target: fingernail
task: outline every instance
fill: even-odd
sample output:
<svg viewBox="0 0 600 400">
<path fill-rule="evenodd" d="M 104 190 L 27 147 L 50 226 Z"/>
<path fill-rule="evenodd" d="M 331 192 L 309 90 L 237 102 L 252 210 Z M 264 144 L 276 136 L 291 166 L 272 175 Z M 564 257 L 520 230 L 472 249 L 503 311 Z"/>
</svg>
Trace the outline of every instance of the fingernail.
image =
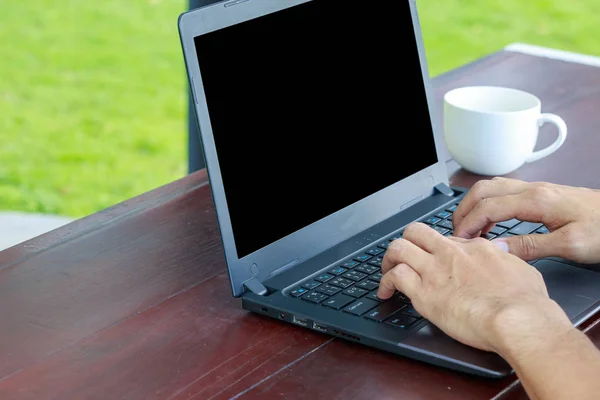
<svg viewBox="0 0 600 400">
<path fill-rule="evenodd" d="M 497 246 L 499 248 L 507 252 L 509 251 L 508 246 L 508 244 L 503 240 L 500 239 L 496 240 L 492 240 L 491 242 Z"/>
</svg>

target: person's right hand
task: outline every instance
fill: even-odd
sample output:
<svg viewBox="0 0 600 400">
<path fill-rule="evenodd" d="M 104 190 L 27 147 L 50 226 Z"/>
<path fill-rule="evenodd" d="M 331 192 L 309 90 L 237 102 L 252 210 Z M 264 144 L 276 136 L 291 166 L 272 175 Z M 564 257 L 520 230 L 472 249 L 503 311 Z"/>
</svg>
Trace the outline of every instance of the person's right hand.
<svg viewBox="0 0 600 400">
<path fill-rule="evenodd" d="M 495 223 L 515 218 L 524 221 L 543 223 L 551 233 L 545 234 L 534 234 L 496 239 L 507 242 L 509 252 L 527 261 L 543 257 L 556 256 L 583 263 L 600 263 L 600 191 L 584 188 L 564 186 L 542 182 L 526 182 L 504 178 L 496 178 L 477 182 L 461 202 L 453 216 L 454 235 L 463 238 L 470 238 L 489 231 Z"/>
</svg>

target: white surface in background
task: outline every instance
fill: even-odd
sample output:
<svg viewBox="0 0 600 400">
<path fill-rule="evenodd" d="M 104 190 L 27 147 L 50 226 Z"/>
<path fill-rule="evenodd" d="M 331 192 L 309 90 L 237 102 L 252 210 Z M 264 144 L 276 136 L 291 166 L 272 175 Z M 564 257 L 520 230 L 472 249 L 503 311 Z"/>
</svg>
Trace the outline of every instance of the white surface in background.
<svg viewBox="0 0 600 400">
<path fill-rule="evenodd" d="M 591 66 L 600 67 L 600 57 L 566 51 L 543 47 L 521 43 L 514 43 L 505 47 L 505 51 L 519 52 L 519 53 L 554 59 L 569 62 L 588 65 Z"/>
<path fill-rule="evenodd" d="M 15 212 L 0 212 L 0 250 L 8 248 L 37 236 L 55 229 L 64 225 L 72 221 L 72 219 L 53 215 L 35 214 Z"/>
</svg>

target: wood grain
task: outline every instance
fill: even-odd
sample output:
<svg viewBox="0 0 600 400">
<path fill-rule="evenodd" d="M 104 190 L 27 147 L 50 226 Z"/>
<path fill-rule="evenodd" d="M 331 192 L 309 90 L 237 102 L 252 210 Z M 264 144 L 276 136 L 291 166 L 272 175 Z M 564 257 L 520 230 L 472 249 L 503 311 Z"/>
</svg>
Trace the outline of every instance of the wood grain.
<svg viewBox="0 0 600 400">
<path fill-rule="evenodd" d="M 346 342 L 245 312 L 237 299 L 232 298 L 206 174 L 202 171 L 0 253 L 0 399 L 149 399 L 308 398 L 355 399 L 376 398 L 431 399 L 490 399 L 512 384 L 515 379 L 489 380 L 463 375 Z M 521 168 L 512 177 L 600 188 L 600 134 L 600 69 L 509 52 L 499 52 L 434 80 L 439 111 L 443 93 L 455 87 L 478 84 L 510 86 L 527 90 L 542 98 L 543 111 L 561 114 L 570 128 L 565 146 L 552 156 Z M 468 186 L 480 178 L 464 172 L 449 161 L 453 185 Z M 543 129 L 541 146 L 551 141 L 554 134 L 551 129 Z M 517 386 L 505 395 L 520 399 L 524 395 Z M 588 334 L 600 344 L 600 329 L 593 327 Z"/>
</svg>

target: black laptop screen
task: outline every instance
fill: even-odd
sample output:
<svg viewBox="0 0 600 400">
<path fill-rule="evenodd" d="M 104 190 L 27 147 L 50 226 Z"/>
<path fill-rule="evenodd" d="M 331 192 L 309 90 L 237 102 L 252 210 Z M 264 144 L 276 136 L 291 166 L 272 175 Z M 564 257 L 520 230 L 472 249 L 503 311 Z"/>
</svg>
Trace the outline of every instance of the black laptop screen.
<svg viewBox="0 0 600 400">
<path fill-rule="evenodd" d="M 436 154 L 408 1 L 382 2 L 352 2 L 341 0 L 314 0 L 307 3 L 194 38 L 238 256 L 241 258 L 437 162 Z"/>
</svg>

